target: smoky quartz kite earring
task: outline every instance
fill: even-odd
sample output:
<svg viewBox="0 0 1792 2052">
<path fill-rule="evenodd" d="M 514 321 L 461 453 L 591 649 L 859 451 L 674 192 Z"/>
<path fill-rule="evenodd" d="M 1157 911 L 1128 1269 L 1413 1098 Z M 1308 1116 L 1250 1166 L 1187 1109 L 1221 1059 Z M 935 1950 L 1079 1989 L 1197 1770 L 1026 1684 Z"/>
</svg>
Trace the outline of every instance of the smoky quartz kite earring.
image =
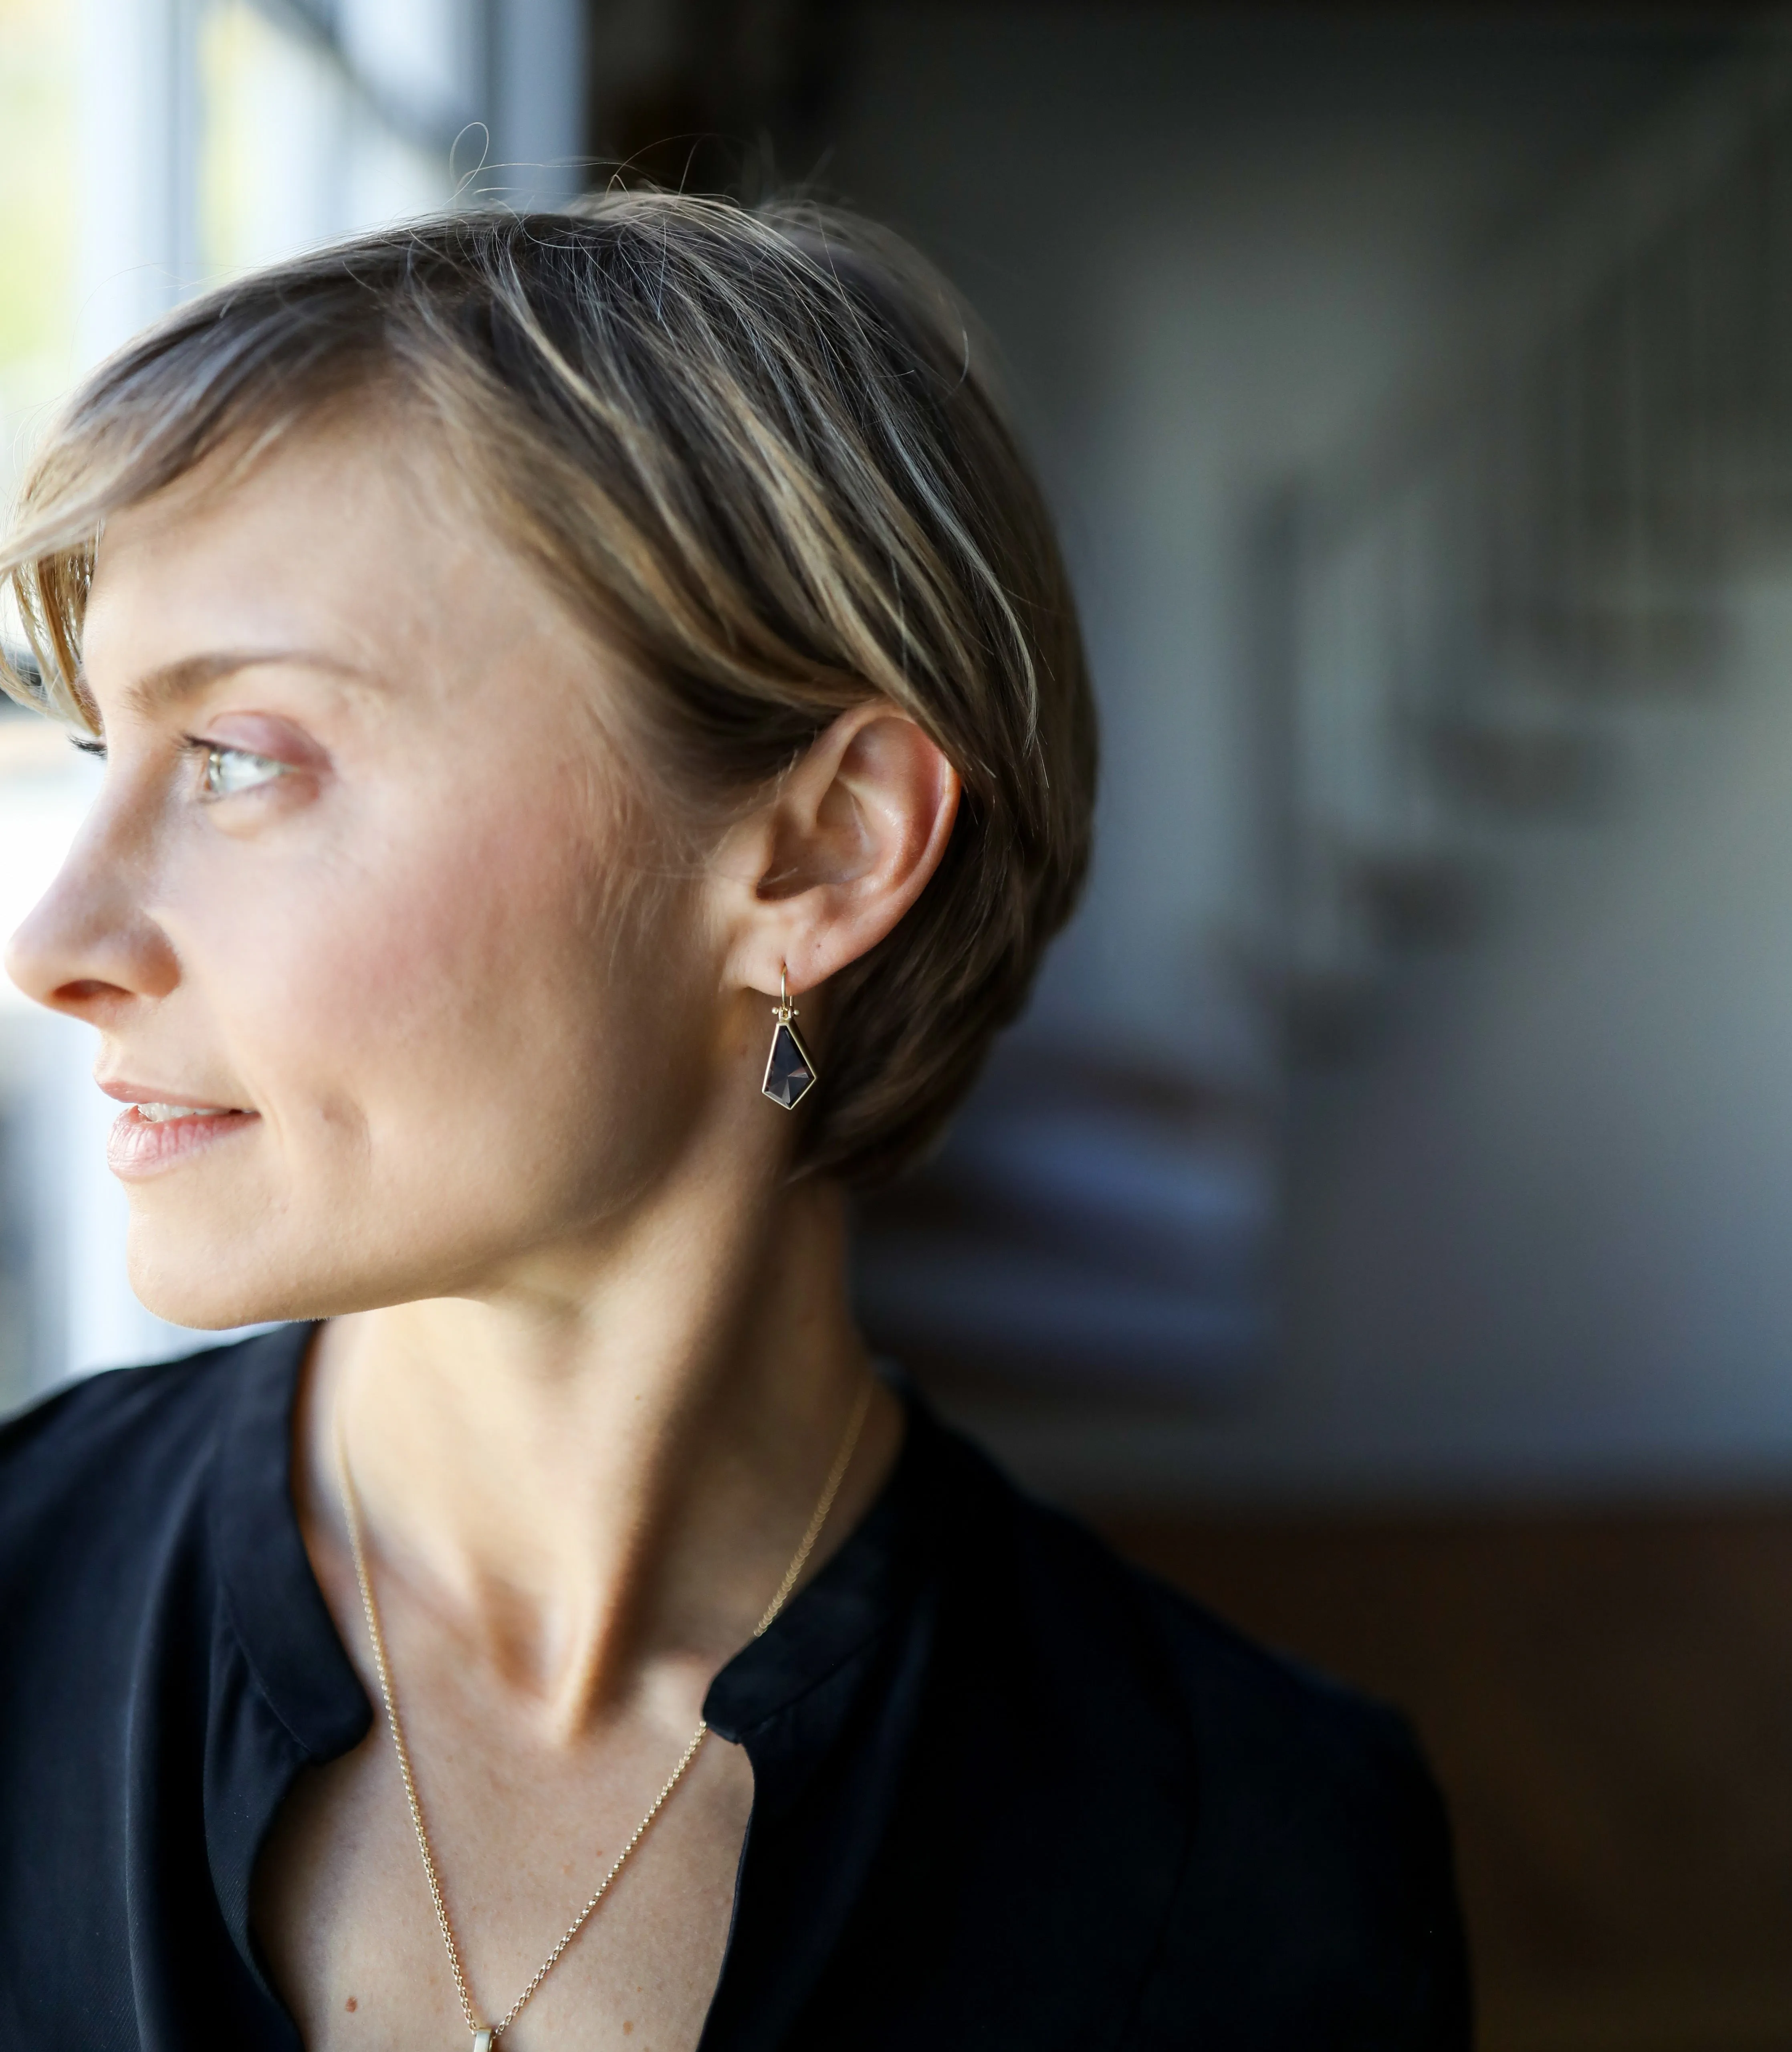
<svg viewBox="0 0 1792 2052">
<path fill-rule="evenodd" d="M 781 996 L 774 1011 L 776 1023 L 761 1086 L 763 1095 L 786 1110 L 793 1110 L 814 1085 L 817 1075 L 816 1067 L 794 1024 L 798 1012 L 790 1001 L 785 965 L 781 965 Z"/>
</svg>

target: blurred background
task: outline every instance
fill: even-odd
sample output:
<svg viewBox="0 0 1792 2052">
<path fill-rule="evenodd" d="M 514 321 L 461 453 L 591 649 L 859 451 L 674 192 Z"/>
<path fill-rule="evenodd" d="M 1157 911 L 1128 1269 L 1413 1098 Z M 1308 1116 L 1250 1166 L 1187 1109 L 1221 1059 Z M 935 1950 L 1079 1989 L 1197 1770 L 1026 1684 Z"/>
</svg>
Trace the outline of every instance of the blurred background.
<svg viewBox="0 0 1792 2052">
<path fill-rule="evenodd" d="M 1489 2052 L 1727 2052 L 1792 2046 L 1792 25 L 1759 7 L 1216 7 L 1136 0 L 0 0 L 0 487 L 9 491 L 45 413 L 84 366 L 198 285 L 346 229 L 444 203 L 553 204 L 611 166 L 707 191 L 805 180 L 905 229 L 963 287 L 990 326 L 1078 575 L 1105 726 L 1099 852 L 1086 905 L 954 1135 L 920 1179 L 866 1208 L 858 1279 L 871 1329 L 1035 1486 L 1089 1510 L 1121 1543 L 1246 1626 L 1404 1704 L 1421 1729 L 1455 1811 Z M 0 994 L 0 1402 L 15 1404 L 72 1373 L 194 1344 L 134 1305 L 83 1036 Z M 22 715 L 0 716 L 0 928 L 10 930 L 53 868 L 92 786 L 65 745 Z"/>
</svg>

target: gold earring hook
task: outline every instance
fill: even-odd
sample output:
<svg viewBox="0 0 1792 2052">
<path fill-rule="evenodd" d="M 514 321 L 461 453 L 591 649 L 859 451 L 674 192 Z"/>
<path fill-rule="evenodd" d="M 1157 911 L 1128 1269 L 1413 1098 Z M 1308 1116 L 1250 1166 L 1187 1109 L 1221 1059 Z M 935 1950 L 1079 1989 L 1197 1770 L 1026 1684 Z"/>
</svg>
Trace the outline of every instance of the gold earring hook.
<svg viewBox="0 0 1792 2052">
<path fill-rule="evenodd" d="M 791 1001 L 788 981 L 788 965 L 781 961 L 779 1001 L 774 1009 L 777 1021 L 761 1083 L 762 1094 L 785 1110 L 792 1110 L 813 1085 L 817 1075 L 816 1066 L 794 1024 L 798 1010 Z"/>
</svg>

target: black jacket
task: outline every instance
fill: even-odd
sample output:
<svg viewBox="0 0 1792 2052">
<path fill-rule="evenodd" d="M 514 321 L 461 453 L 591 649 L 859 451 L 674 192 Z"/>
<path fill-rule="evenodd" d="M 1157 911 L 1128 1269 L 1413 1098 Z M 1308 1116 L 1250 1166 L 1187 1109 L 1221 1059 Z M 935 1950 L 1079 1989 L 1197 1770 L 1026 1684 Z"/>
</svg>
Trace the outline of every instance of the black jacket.
<svg viewBox="0 0 1792 2052">
<path fill-rule="evenodd" d="M 749 1751 L 756 1789 L 727 1951 L 702 2052 L 1048 2052 L 1198 2047 L 1210 2052 L 1458 2052 L 1469 2042 L 1465 1971 L 1444 1815 L 1408 1732 L 1397 1717 L 1256 1649 L 1168 1588 L 1127 1568 L 1079 1526 L 1032 1503 L 916 1401 L 900 1463 L 860 1528 L 770 1629 L 717 1675 L 705 1708 L 711 1727 Z M 294 2049 L 297 2031 L 263 1975 L 248 1925 L 251 1866 L 298 1768 L 351 1748 L 369 1729 L 370 1707 L 311 1572 L 288 1490 L 291 1408 L 307 1329 L 292 1328 L 171 1365 L 113 1373 L 69 1388 L 0 1431 L 0 2043 L 36 2052 Z"/>
</svg>

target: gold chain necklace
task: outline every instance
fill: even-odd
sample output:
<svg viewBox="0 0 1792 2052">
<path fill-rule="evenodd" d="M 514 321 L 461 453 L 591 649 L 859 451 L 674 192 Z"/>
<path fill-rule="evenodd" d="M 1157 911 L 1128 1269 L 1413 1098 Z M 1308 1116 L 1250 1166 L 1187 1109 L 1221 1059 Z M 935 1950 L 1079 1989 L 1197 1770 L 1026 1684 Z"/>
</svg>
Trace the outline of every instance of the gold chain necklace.
<svg viewBox="0 0 1792 2052">
<path fill-rule="evenodd" d="M 460 1949 L 452 1924 L 402 1729 L 366 1557 L 358 1497 L 351 1479 L 339 1413 L 334 1433 L 338 1482 L 370 1642 L 418 1848 L 464 2017 L 475 2052 L 491 2052 L 599 1906 L 613 1882 L 683 1777 L 708 1733 L 706 1721 L 700 1721 L 675 1766 L 630 1838 L 604 1874 L 597 1887 L 503 2017 L 491 2026 L 480 2024 L 472 2004 Z M 807 1529 L 772 1600 L 753 1631 L 755 1640 L 764 1635 L 788 1601 L 827 1519 L 859 1438 L 874 1385 L 867 1378 Z"/>
</svg>

